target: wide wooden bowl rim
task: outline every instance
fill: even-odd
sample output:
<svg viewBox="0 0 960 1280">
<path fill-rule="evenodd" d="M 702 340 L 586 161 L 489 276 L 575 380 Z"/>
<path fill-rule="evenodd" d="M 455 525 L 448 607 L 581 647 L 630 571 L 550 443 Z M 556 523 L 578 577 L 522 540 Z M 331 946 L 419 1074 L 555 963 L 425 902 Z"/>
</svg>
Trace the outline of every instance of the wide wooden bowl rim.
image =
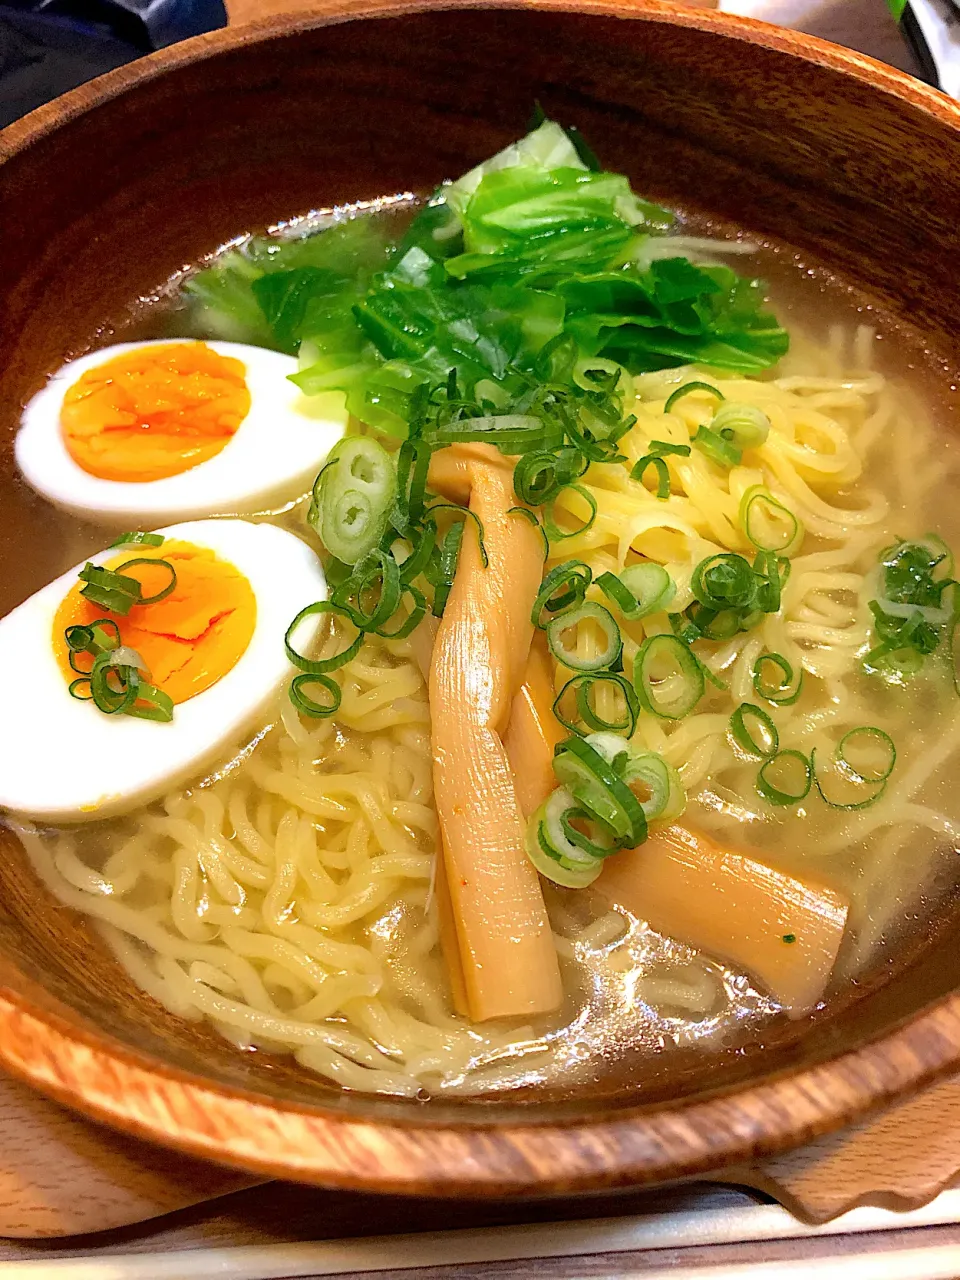
<svg viewBox="0 0 960 1280">
<path fill-rule="evenodd" d="M 98 1120 L 177 1149 L 268 1175 L 345 1188 L 434 1195 L 541 1195 L 690 1176 L 801 1143 L 919 1087 L 960 1064 L 960 994 L 949 995 L 873 1042 L 817 1065 L 784 1071 L 757 1084 L 650 1112 L 622 1108 L 595 1119 L 538 1122 L 534 1108 L 524 1121 L 484 1121 L 482 1113 L 461 1124 L 439 1123 L 415 1103 L 403 1120 L 376 1120 L 267 1099 L 174 1069 L 33 1006 L 18 993 L 0 987 L 0 1062 L 8 1071 L 50 1096 Z M 79 115 L 162 73 L 245 45 L 346 21 L 452 9 L 492 8 L 582 13 L 690 27 L 761 46 L 840 72 L 960 130 L 960 105 L 899 71 L 824 41 L 731 15 L 683 7 L 660 0 L 322 0 L 313 9 L 197 37 L 115 70 L 38 109 L 0 133 L 0 164 Z"/>
</svg>

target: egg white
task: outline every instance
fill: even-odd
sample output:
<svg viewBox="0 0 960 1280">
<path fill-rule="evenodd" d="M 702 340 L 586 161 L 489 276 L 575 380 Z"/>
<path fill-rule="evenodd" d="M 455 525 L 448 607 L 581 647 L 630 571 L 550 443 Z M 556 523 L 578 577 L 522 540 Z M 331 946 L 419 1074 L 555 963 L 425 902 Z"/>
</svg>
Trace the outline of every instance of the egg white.
<svg viewBox="0 0 960 1280">
<path fill-rule="evenodd" d="M 307 604 L 326 597 L 325 578 L 317 555 L 293 534 L 275 526 L 236 520 L 184 522 L 158 531 L 166 536 L 208 548 L 247 577 L 256 599 L 256 624 L 250 643 L 234 667 L 213 686 L 175 707 L 171 723 L 161 723 L 102 713 L 91 702 L 74 699 L 55 656 L 52 641 L 55 612 L 76 582 L 80 564 L 37 592 L 0 621 L 0 720 L 5 728 L 0 755 L 0 807 L 47 822 L 74 822 L 106 817 L 135 808 L 206 770 L 259 721 L 265 723 L 279 688 L 293 672 L 284 652 L 284 634 L 295 614 Z M 297 634 L 297 644 L 308 643 L 314 633 L 308 620 Z M 111 548 L 88 558 L 99 565 L 119 553 Z"/>
<path fill-rule="evenodd" d="M 297 371 L 297 360 L 281 353 L 239 343 L 210 341 L 205 344 L 220 355 L 237 358 L 244 364 L 252 404 L 248 415 L 219 454 L 182 473 L 154 481 L 124 482 L 98 478 L 81 469 L 70 455 L 61 436 L 60 415 L 65 393 L 84 373 L 128 351 L 195 340 L 169 339 L 119 344 L 88 354 L 63 366 L 25 406 L 15 444 L 15 459 L 27 484 L 53 504 L 73 514 L 113 528 L 145 528 L 166 521 L 216 515 L 237 515 L 274 510 L 305 493 L 346 426 L 347 416 L 342 393 L 306 398 L 286 376 Z"/>
</svg>

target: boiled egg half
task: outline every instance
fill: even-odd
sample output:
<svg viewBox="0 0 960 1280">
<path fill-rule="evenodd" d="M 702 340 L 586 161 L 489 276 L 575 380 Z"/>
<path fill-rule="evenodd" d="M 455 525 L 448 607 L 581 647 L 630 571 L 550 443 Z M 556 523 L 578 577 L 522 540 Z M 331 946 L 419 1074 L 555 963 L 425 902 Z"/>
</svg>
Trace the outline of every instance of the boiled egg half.
<svg viewBox="0 0 960 1280">
<path fill-rule="evenodd" d="M 244 344 L 177 339 L 117 344 L 65 364 L 26 405 L 15 444 L 16 461 L 28 485 L 55 505 L 83 518 L 116 528 L 150 527 L 170 520 L 273 511 L 306 492 L 333 445 L 343 434 L 347 417 L 342 394 L 306 398 L 287 377 L 298 370 L 294 357 Z"/>
<path fill-rule="evenodd" d="M 143 597 L 164 596 L 153 603 L 135 604 L 126 614 L 115 613 L 81 595 L 80 564 L 39 591 L 0 621 L 0 721 L 4 728 L 0 779 L 0 807 L 51 822 L 73 822 L 126 812 L 199 774 L 239 743 L 243 734 L 266 720 L 279 689 L 293 672 L 285 654 L 284 635 L 294 616 L 305 606 L 325 597 L 325 581 L 319 559 L 296 535 L 272 525 L 227 519 L 180 523 L 161 530 L 162 545 L 106 550 L 89 558 L 91 564 L 138 579 Z M 172 720 L 161 722 L 105 712 L 70 684 L 82 677 L 93 655 L 75 653 L 73 667 L 65 634 L 69 627 L 87 627 L 102 619 L 149 682 L 173 701 Z M 312 636 L 298 628 L 297 643 L 309 642 Z"/>
</svg>

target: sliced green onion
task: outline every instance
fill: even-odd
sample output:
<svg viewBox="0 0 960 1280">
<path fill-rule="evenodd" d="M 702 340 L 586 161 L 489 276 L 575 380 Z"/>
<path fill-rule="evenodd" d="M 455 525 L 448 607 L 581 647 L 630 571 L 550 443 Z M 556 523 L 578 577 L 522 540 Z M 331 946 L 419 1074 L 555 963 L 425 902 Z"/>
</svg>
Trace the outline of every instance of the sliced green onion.
<svg viewBox="0 0 960 1280">
<path fill-rule="evenodd" d="M 742 459 L 742 450 L 707 426 L 700 426 L 697 432 L 692 439 L 693 445 L 718 465 L 728 469 L 738 466 Z"/>
<path fill-rule="evenodd" d="M 686 797 L 677 771 L 655 752 L 638 751 L 628 742 L 614 733 L 598 732 L 589 736 L 586 740 L 636 794 L 638 787 L 647 792 L 645 800 L 638 798 L 648 823 L 655 820 L 674 821 L 685 809 Z"/>
<path fill-rule="evenodd" d="M 113 667 L 108 660 L 108 655 L 102 655 L 95 660 L 90 675 L 90 688 L 93 700 L 99 710 L 105 714 L 122 714 L 132 708 L 137 699 L 141 681 L 138 669 L 130 667 Z"/>
<path fill-rule="evenodd" d="M 341 440 L 333 450 L 315 485 L 315 529 L 329 552 L 346 563 L 355 564 L 379 544 L 398 494 L 396 465 L 387 451 L 373 438 L 356 436 Z"/>
<path fill-rule="evenodd" d="M 612 666 L 619 657 L 622 650 L 622 639 L 619 627 L 612 615 L 604 606 L 592 601 L 585 601 L 549 621 L 545 627 L 547 643 L 553 656 L 565 666 L 578 671 L 595 671 Z M 601 633 L 602 645 L 592 658 L 578 656 L 566 638 L 569 633 L 574 633 L 574 644 L 578 627 L 587 620 L 593 622 Z"/>
<path fill-rule="evenodd" d="M 432 519 L 436 519 L 436 513 L 443 511 L 450 511 L 456 520 L 461 520 L 464 526 L 468 520 L 473 522 L 476 529 L 478 548 L 482 564 L 484 568 L 488 567 L 489 560 L 485 545 L 483 524 L 474 511 L 453 503 L 443 502 L 435 502 L 427 510 L 426 515 Z M 455 572 L 455 563 L 453 568 Z"/>
<path fill-rule="evenodd" d="M 429 466 L 433 449 L 422 439 L 408 438 L 401 446 L 396 458 L 396 490 L 395 509 L 390 518 L 398 532 L 405 533 L 420 522 L 424 509 Z"/>
<path fill-rule="evenodd" d="M 120 644 L 119 628 L 113 619 L 101 618 L 88 625 L 74 625 L 65 630 L 71 668 L 79 673 L 79 677 L 68 685 L 70 697 L 92 701 L 101 712 L 112 715 L 119 714 L 162 722 L 170 722 L 173 718 L 174 703 L 168 695 L 145 680 L 140 672 L 146 666 L 142 657 L 136 650 Z M 82 671 L 76 661 L 81 653 L 87 653 L 93 660 L 89 671 Z"/>
<path fill-rule="evenodd" d="M 686 806 L 686 794 L 677 770 L 654 751 L 630 755 L 623 772 L 624 779 L 634 790 L 639 783 L 649 791 L 649 797 L 641 802 L 647 821 L 674 822 L 681 816 Z"/>
<path fill-rule="evenodd" d="M 895 744 L 889 734 L 875 726 L 860 726 L 849 731 L 842 737 L 835 750 L 835 760 L 855 781 L 865 784 L 884 783 L 890 776 L 895 766 L 897 755 Z M 868 759 L 856 763 L 856 753 L 871 752 L 875 755 L 879 749 L 880 763 L 873 763 Z M 853 760 L 850 753 L 854 753 Z"/>
<path fill-rule="evenodd" d="M 424 572 L 433 554 L 437 541 L 437 528 L 434 522 L 426 521 L 417 531 L 413 545 L 410 555 L 400 563 L 400 580 L 405 585 L 410 583 Z"/>
<path fill-rule="evenodd" d="M 769 803 L 779 807 L 787 807 L 800 803 L 809 793 L 813 779 L 813 768 L 811 760 L 798 750 L 788 749 L 779 752 L 765 761 L 758 773 L 755 785 L 759 795 Z"/>
<path fill-rule="evenodd" d="M 570 826 L 570 815 L 582 816 L 573 797 L 565 788 L 558 788 L 528 821 L 525 845 L 528 857 L 539 873 L 554 882 L 568 888 L 583 888 L 593 882 L 602 871 L 603 857 L 592 858 L 568 838 L 565 828 Z M 614 852 L 617 846 L 610 842 L 610 852 Z"/>
<path fill-rule="evenodd" d="M 328 659 L 311 659 L 300 653 L 293 646 L 292 639 L 297 627 L 307 618 L 327 614 L 350 621 L 349 615 L 331 601 L 318 601 L 301 609 L 289 626 L 284 637 L 284 646 L 289 661 L 303 672 L 312 675 L 321 675 L 337 669 L 353 659 L 359 653 L 365 638 L 365 633 L 360 630 L 352 642 L 339 653 Z"/>
<path fill-rule="evenodd" d="M 654 440 L 649 443 L 648 455 L 654 457 L 681 456 L 686 457 L 691 455 L 691 447 L 687 444 L 677 444 L 658 440 Z"/>
<path fill-rule="evenodd" d="M 412 604 L 411 610 L 405 619 L 392 631 L 387 630 L 385 626 L 381 626 L 376 634 L 385 639 L 396 640 L 407 638 L 416 628 L 426 614 L 428 607 L 426 599 L 423 594 L 413 584 L 408 583 L 403 586 L 403 594 L 410 597 Z"/>
<path fill-rule="evenodd" d="M 175 590 L 177 583 L 177 576 L 174 566 L 167 560 L 160 558 L 141 557 L 128 560 L 118 567 L 117 574 L 122 575 L 123 571 L 141 564 L 157 566 L 161 566 L 170 572 L 170 581 L 162 590 L 150 596 L 142 596 L 142 586 L 138 583 L 138 592 L 139 598 L 135 603 L 139 605 L 148 605 L 156 603 L 166 598 Z"/>
<path fill-rule="evenodd" d="M 156 533 L 140 532 L 134 531 L 121 534 L 115 542 L 111 545 L 111 549 L 120 549 L 127 546 L 142 545 L 156 547 L 162 546 L 165 540 L 164 536 Z"/>
<path fill-rule="evenodd" d="M 592 571 L 585 562 L 571 559 L 555 567 L 545 576 L 531 613 L 531 619 L 535 626 L 542 629 L 546 624 L 543 618 L 544 611 L 556 613 L 574 604 L 582 603 L 592 580 Z"/>
<path fill-rule="evenodd" d="M 657 482 L 656 495 L 659 500 L 665 500 L 670 497 L 671 491 L 669 471 L 666 463 L 661 456 L 653 454 L 647 454 L 638 461 L 630 472 L 631 478 L 642 484 L 645 471 L 652 466 L 657 474 Z"/>
<path fill-rule="evenodd" d="M 558 458 L 554 452 L 544 450 L 529 452 L 521 457 L 515 467 L 513 479 L 514 489 L 518 498 L 523 502 L 533 505 L 539 505 L 555 497 L 562 486 L 558 476 Z"/>
<path fill-rule="evenodd" d="M 792 664 L 779 652 L 761 654 L 755 662 L 752 675 L 753 686 L 756 693 L 766 700 L 780 706 L 789 706 L 795 704 L 799 698 L 803 687 L 803 672 L 801 668 L 795 682 L 795 673 Z M 775 670 L 779 675 L 765 673 L 765 668 Z"/>
<path fill-rule="evenodd" d="M 491 443 L 506 452 L 524 452 L 537 445 L 544 430 L 544 422 L 540 417 L 528 414 L 507 413 L 463 418 L 450 421 L 436 430 L 434 438 L 439 443 L 445 444 L 479 442 Z"/>
<path fill-rule="evenodd" d="M 839 757 L 839 743 L 832 760 L 826 766 L 817 764 L 816 750 L 811 750 L 811 764 L 817 789 L 824 802 L 831 808 L 843 811 L 857 811 L 870 807 L 878 801 L 886 789 L 886 777 L 873 783 L 868 783 L 846 767 Z"/>
<path fill-rule="evenodd" d="M 583 735 L 587 732 L 607 731 L 616 733 L 621 732 L 629 738 L 635 730 L 640 703 L 633 687 L 620 673 L 608 672 L 585 672 L 574 676 L 564 685 L 553 704 L 553 712 L 559 722 L 572 732 Z M 602 684 L 616 689 L 623 697 L 623 715 L 613 720 L 604 720 L 597 712 L 591 699 L 594 692 Z M 570 693 L 574 694 L 579 720 L 573 721 L 565 714 L 563 703 Z"/>
<path fill-rule="evenodd" d="M 676 595 L 676 584 L 663 566 L 652 562 L 643 562 L 628 567 L 618 576 L 606 571 L 596 579 L 596 584 L 619 609 L 627 620 L 635 621 L 666 608 Z"/>
<path fill-rule="evenodd" d="M 519 515 L 533 525 L 537 530 L 541 536 L 544 550 L 544 559 L 550 554 L 550 543 L 546 532 L 536 515 L 533 511 L 526 507 L 519 506 L 515 506 L 508 509 L 507 515 Z"/>
<path fill-rule="evenodd" d="M 638 799 L 601 753 L 581 737 L 573 737 L 556 746 L 553 764 L 555 773 L 562 785 L 568 789 L 578 804 L 630 847 L 635 847 L 646 839 L 646 819 Z"/>
<path fill-rule="evenodd" d="M 137 699 L 133 706 L 127 709 L 127 714 L 133 717 L 167 724 L 173 720 L 174 706 L 173 700 L 159 688 L 141 681 L 137 694 Z"/>
<path fill-rule="evenodd" d="M 357 564 L 353 574 L 331 593 L 331 602 L 346 615 L 360 631 L 376 632 L 389 621 L 399 606 L 402 590 L 400 567 L 390 553 L 376 549 Z M 373 599 L 371 608 L 365 608 L 367 598 L 372 595 Z"/>
<path fill-rule="evenodd" d="M 131 608 L 141 602 L 141 584 L 137 579 L 105 569 L 88 562 L 78 576 L 86 584 L 79 593 L 86 599 L 99 607 L 124 616 L 128 615 Z"/>
<path fill-rule="evenodd" d="M 465 527 L 465 523 L 453 523 L 446 532 L 428 569 L 427 576 L 432 581 L 434 588 L 432 611 L 435 617 L 442 616 L 453 584 Z"/>
<path fill-rule="evenodd" d="M 704 391 L 709 393 L 724 402 L 725 397 L 721 391 L 711 384 L 703 381 L 691 381 L 676 389 L 668 398 L 664 406 L 664 413 L 669 413 L 678 400 L 687 395 L 697 391 Z"/>
<path fill-rule="evenodd" d="M 563 488 L 568 486 L 581 476 L 587 468 L 588 461 L 577 448 L 566 447 L 559 450 L 537 450 L 526 453 L 519 460 L 514 471 L 514 489 L 520 500 L 534 506 L 541 505 L 554 499 Z"/>
<path fill-rule="evenodd" d="M 674 635 L 656 635 L 647 638 L 639 648 L 634 665 L 634 684 L 643 707 L 653 714 L 666 719 L 681 719 L 695 707 L 704 693 L 705 679 L 702 665 L 684 642 Z"/>
<path fill-rule="evenodd" d="M 728 609 L 740 611 L 752 608 L 756 599 L 757 589 L 756 574 L 747 561 L 737 554 L 724 552 L 712 555 L 699 562 L 691 578 L 691 590 L 698 601 L 708 608 L 719 612 Z"/>
<path fill-rule="evenodd" d="M 618 580 L 633 594 L 639 613 L 635 616 L 643 617 L 667 608 L 676 595 L 676 583 L 664 567 L 653 562 L 639 562 L 621 569 Z"/>
<path fill-rule="evenodd" d="M 317 718 L 326 718 L 336 713 L 340 706 L 342 695 L 341 687 L 330 677 L 325 675 L 301 673 L 293 678 L 289 687 L 290 700 L 300 713 Z M 304 691 L 311 687 L 323 690 L 326 698 L 321 702 Z"/>
<path fill-rule="evenodd" d="M 77 665 L 78 655 L 85 653 L 94 660 L 102 654 L 108 652 L 115 652 L 120 646 L 120 630 L 114 619 L 101 618 L 95 620 L 88 625 L 74 625 L 67 628 L 63 634 L 68 647 L 68 657 L 71 668 L 82 676 L 89 676 L 90 669 L 83 669 Z"/>
<path fill-rule="evenodd" d="M 731 735 L 736 743 L 746 754 L 764 758 L 774 757 L 779 749 L 779 734 L 775 724 L 767 712 L 754 704 L 742 703 L 732 714 L 730 724 Z"/>
<path fill-rule="evenodd" d="M 581 484 L 567 484 L 545 508 L 543 515 L 543 525 L 550 541 L 558 541 L 579 535 L 588 531 L 596 520 L 598 509 L 597 501 L 591 492 Z M 578 527 L 571 530 L 564 529 L 557 525 L 554 517 L 555 503 L 565 490 L 569 489 L 577 493 L 587 502 L 590 509 L 590 516 Z"/>
<path fill-rule="evenodd" d="M 949 546 L 939 534 L 929 533 L 923 537 L 914 540 L 916 545 L 924 548 L 929 552 L 931 567 L 940 571 L 936 576 L 940 580 L 949 579 L 954 573 L 954 556 Z"/>
<path fill-rule="evenodd" d="M 733 637 L 742 629 L 750 629 L 747 620 L 753 615 L 733 609 L 720 610 L 704 606 L 697 601 L 688 608 L 687 614 L 697 633 L 697 638 L 701 637 L 716 641 L 725 640 Z"/>
<path fill-rule="evenodd" d="M 942 625 L 950 621 L 955 613 L 952 588 L 953 584 L 949 584 L 943 594 L 947 599 L 945 603 L 939 607 L 923 606 L 893 601 L 880 596 L 870 603 L 875 606 L 888 617 L 909 620 L 916 616 L 929 625 L 934 627 Z"/>
<path fill-rule="evenodd" d="M 757 580 L 756 591 L 756 605 L 758 610 L 767 613 L 778 613 L 781 604 L 782 587 L 787 575 L 781 578 L 781 572 L 784 565 L 789 565 L 789 561 L 769 551 L 758 551 L 754 561 L 753 571 Z"/>
<path fill-rule="evenodd" d="M 711 430 L 740 450 L 758 447 L 766 441 L 770 430 L 770 420 L 763 411 L 751 405 L 738 402 L 727 402 L 718 409 L 710 425 Z"/>
<path fill-rule="evenodd" d="M 804 535 L 803 526 L 794 513 L 776 499 L 764 486 L 756 485 L 747 489 L 741 500 L 739 510 L 739 522 L 748 540 L 760 551 L 782 554 L 789 554 L 799 547 Z"/>
</svg>

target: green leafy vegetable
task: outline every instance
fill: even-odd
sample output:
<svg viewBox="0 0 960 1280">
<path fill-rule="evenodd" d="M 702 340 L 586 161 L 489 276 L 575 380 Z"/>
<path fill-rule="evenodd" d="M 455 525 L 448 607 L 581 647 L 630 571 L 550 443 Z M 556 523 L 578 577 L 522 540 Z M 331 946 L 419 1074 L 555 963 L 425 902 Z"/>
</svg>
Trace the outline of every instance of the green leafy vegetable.
<svg viewBox="0 0 960 1280">
<path fill-rule="evenodd" d="M 625 176 L 603 171 L 578 137 L 546 119 L 529 135 L 438 192 L 401 237 L 388 216 L 356 217 L 300 240 L 253 239 L 192 278 L 186 286 L 206 331 L 299 352 L 301 371 L 294 379 L 307 394 L 342 390 L 352 413 L 370 425 L 404 437 L 415 417 L 418 388 L 438 386 L 455 368 L 462 396 L 491 403 L 487 412 L 519 412 L 515 402 L 527 393 L 539 352 L 562 335 L 571 345 L 570 369 L 546 381 L 587 392 L 612 389 L 583 384 L 584 361 L 619 366 L 632 373 L 696 362 L 745 374 L 768 368 L 787 350 L 787 334 L 764 308 L 762 283 L 740 278 L 726 266 L 697 266 L 683 257 L 659 258 L 643 269 L 636 262 L 646 239 L 670 230 L 672 215 L 634 195 Z"/>
</svg>

